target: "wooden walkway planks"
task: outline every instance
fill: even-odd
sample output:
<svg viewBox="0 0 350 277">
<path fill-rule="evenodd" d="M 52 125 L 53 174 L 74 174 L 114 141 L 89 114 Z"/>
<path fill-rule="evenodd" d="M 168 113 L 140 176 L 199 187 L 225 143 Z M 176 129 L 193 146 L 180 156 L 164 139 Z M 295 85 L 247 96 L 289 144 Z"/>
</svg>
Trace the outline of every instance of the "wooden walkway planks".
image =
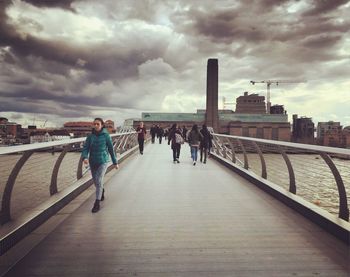
<svg viewBox="0 0 350 277">
<path fill-rule="evenodd" d="M 100 212 L 94 215 L 90 211 L 94 200 L 92 198 L 67 219 L 14 268 L 5 276 L 349 276 L 349 248 L 345 245 L 279 202 L 246 181 L 210 159 L 206 165 L 199 163 L 195 166 L 191 165 L 189 147 L 183 147 L 179 164 L 172 164 L 172 154 L 167 145 L 152 144 L 146 147 L 144 155 L 131 158 L 106 186 L 106 199 Z"/>
</svg>

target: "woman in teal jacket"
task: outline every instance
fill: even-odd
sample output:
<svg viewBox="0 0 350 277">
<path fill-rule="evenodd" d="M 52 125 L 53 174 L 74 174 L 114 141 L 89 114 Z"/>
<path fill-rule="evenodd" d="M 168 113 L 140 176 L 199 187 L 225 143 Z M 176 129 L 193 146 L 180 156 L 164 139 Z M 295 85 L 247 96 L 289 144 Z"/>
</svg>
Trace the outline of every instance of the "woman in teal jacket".
<svg viewBox="0 0 350 277">
<path fill-rule="evenodd" d="M 92 211 L 94 213 L 99 211 L 100 207 L 100 201 L 104 200 L 103 178 L 106 172 L 108 165 L 109 160 L 109 156 L 111 156 L 114 165 L 117 170 L 119 168 L 113 146 L 111 138 L 108 132 L 104 127 L 104 121 L 100 118 L 95 118 L 93 123 L 94 127 L 92 133 L 93 134 L 88 135 L 84 144 L 82 155 L 83 161 L 86 166 L 90 164 L 91 172 L 96 189 L 96 199 L 93 206 Z"/>
</svg>

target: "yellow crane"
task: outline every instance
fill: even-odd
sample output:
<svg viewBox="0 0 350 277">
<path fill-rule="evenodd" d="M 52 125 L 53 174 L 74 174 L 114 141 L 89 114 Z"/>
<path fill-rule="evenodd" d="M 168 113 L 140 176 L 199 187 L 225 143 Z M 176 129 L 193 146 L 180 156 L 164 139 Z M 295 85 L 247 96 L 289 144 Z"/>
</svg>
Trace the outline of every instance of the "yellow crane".
<svg viewBox="0 0 350 277">
<path fill-rule="evenodd" d="M 265 80 L 261 81 L 250 81 L 250 83 L 254 85 L 257 83 L 266 83 L 267 85 L 267 93 L 266 97 L 267 105 L 267 113 L 270 114 L 271 103 L 270 100 L 270 88 L 271 84 L 276 84 L 277 86 L 281 83 L 303 83 L 307 81 L 305 80 Z"/>
</svg>

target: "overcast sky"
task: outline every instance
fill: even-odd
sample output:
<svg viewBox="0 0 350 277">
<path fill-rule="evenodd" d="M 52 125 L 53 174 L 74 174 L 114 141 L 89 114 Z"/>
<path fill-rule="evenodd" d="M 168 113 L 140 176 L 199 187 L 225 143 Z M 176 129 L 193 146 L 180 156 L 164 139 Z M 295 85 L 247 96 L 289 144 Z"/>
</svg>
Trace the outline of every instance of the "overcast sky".
<svg viewBox="0 0 350 277">
<path fill-rule="evenodd" d="M 141 111 L 186 112 L 196 112 L 196 108 L 205 108 L 206 80 L 206 64 L 208 58 L 219 58 L 219 107 L 222 108 L 222 97 L 232 102 L 245 91 L 266 95 L 266 84 L 250 85 L 249 80 L 307 80 L 306 83 L 271 85 L 271 104 L 283 104 L 290 117 L 295 113 L 313 118 L 314 122 L 331 120 L 339 121 L 345 126 L 350 124 L 350 2 L 341 0 L 243 0 L 239 1 L 143 0 L 0 0 L 0 115 L 26 125 L 33 123 L 34 115 L 39 126 L 46 120 L 48 126 L 61 126 L 64 121 L 87 120 L 97 116 L 111 119 L 120 124 L 127 118 L 140 117 Z"/>
</svg>

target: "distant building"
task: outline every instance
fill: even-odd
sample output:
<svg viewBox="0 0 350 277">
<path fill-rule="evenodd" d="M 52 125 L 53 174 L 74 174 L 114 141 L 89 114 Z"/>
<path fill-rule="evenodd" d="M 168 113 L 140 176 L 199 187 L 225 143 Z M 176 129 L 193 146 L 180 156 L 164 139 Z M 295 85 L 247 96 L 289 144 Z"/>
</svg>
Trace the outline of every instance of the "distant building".
<svg viewBox="0 0 350 277">
<path fill-rule="evenodd" d="M 245 136 L 277 140 L 290 141 L 291 137 L 291 127 L 288 121 L 288 115 L 284 110 L 283 106 L 275 107 L 273 115 L 266 112 L 265 97 L 257 94 L 250 94 L 244 91 L 244 95 L 237 98 L 236 103 L 236 111 L 226 110 L 218 110 L 218 59 L 209 59 L 207 66 L 207 79 L 206 102 L 206 110 L 199 110 L 195 113 L 162 113 L 144 112 L 140 120 L 132 120 L 134 129 L 142 120 L 145 124 L 146 128 L 150 128 L 154 123 L 164 128 L 168 128 L 175 123 L 182 127 L 191 128 L 193 124 L 201 125 L 205 123 L 208 127 L 212 127 L 217 133 L 221 133 L 240 136 Z"/>
<path fill-rule="evenodd" d="M 343 138 L 343 147 L 348 148 L 350 148 L 350 126 L 348 126 L 344 128 L 342 132 Z"/>
<path fill-rule="evenodd" d="M 68 122 L 64 123 L 64 127 L 63 129 L 70 133 L 74 135 L 74 137 L 84 137 L 91 133 L 93 126 L 93 122 L 91 121 L 86 122 L 80 121 L 78 122 Z"/>
<path fill-rule="evenodd" d="M 0 117 L 0 124 L 4 124 L 8 122 L 8 119 L 4 117 Z"/>
<path fill-rule="evenodd" d="M 17 143 L 19 138 L 22 136 L 23 130 L 21 125 L 14 122 L 9 122 L 7 118 L 4 117 L 0 117 L 0 136 L 1 140 L 0 144 L 7 144 L 5 145 Z"/>
<path fill-rule="evenodd" d="M 285 105 L 274 105 L 270 107 L 270 114 L 287 114 L 287 111 L 285 111 L 284 106 Z"/>
<path fill-rule="evenodd" d="M 265 96 L 260 96 L 257 94 L 250 94 L 249 96 L 248 92 L 244 92 L 244 96 L 239 96 L 236 100 L 236 111 L 234 112 L 241 114 L 266 114 Z"/>
<path fill-rule="evenodd" d="M 317 143 L 324 146 L 339 147 L 341 147 L 343 144 L 342 125 L 341 127 L 340 122 L 336 122 L 331 121 L 327 122 L 319 122 L 317 128 Z"/>
<path fill-rule="evenodd" d="M 68 139 L 72 138 L 67 130 L 54 130 L 46 131 L 40 130 L 42 131 L 35 131 L 31 132 L 30 137 L 30 143 L 37 143 L 53 141 Z"/>
<path fill-rule="evenodd" d="M 288 115 L 284 114 L 241 114 L 235 113 L 231 110 L 218 110 L 219 118 L 219 133 L 222 133 L 239 136 L 245 136 L 286 141 L 290 141 L 291 136 L 290 125 L 288 121 Z M 181 126 L 186 126 L 187 129 L 191 128 L 195 123 L 200 126 L 205 123 L 205 110 L 197 110 L 197 113 L 157 113 L 143 112 L 141 115 L 141 119 L 137 120 L 133 120 L 133 127 L 136 128 L 141 120 L 145 123 L 146 128 L 150 128 L 153 124 L 157 124 L 164 128 L 169 128 L 172 124 L 177 123 Z"/>
<path fill-rule="evenodd" d="M 312 123 L 312 118 L 303 117 L 299 118 L 298 119 L 298 115 L 294 114 L 293 117 L 292 141 L 297 143 L 314 144 L 315 142 L 314 134 L 315 128 L 313 121 Z"/>
</svg>

